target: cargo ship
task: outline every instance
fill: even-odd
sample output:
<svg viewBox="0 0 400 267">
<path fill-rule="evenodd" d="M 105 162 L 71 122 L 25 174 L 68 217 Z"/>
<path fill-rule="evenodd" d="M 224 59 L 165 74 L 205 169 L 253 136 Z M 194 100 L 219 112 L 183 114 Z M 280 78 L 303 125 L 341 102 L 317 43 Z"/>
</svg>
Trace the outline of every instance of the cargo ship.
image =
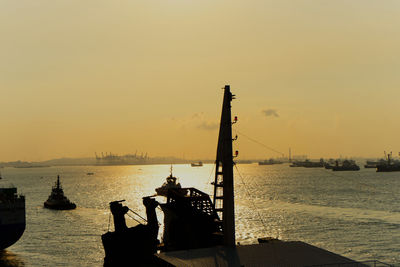
<svg viewBox="0 0 400 267">
<path fill-rule="evenodd" d="M 5 249 L 9 247 L 18 241 L 24 233 L 26 225 L 25 212 L 25 197 L 17 193 L 17 188 L 11 185 L 7 185 L 1 182 L 0 187 L 0 248 L 0 252 Z"/>
</svg>

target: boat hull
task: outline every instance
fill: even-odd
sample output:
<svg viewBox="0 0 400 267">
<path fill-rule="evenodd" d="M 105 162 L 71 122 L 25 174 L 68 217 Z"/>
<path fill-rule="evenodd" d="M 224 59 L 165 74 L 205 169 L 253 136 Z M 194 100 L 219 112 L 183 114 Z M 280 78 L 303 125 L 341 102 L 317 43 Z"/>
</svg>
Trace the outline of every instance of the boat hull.
<svg viewBox="0 0 400 267">
<path fill-rule="evenodd" d="M 331 169 L 334 171 L 358 171 L 361 169 L 358 166 L 350 167 L 335 166 Z"/>
<path fill-rule="evenodd" d="M 378 165 L 377 168 L 377 172 L 391 172 L 400 171 L 400 165 Z"/>
<path fill-rule="evenodd" d="M 377 168 L 377 165 L 364 165 L 364 168 Z"/>
<path fill-rule="evenodd" d="M 19 240 L 23 234 L 25 229 L 25 222 L 23 223 L 10 224 L 4 225 L 0 225 L 0 237 L 1 235 L 0 242 L 0 251 L 5 249 L 11 246 Z"/>
<path fill-rule="evenodd" d="M 26 224 L 25 211 L 25 200 L 24 196 L 17 195 L 17 188 L 0 188 L 0 199 L 2 200 L 0 203 L 0 251 L 12 245 L 19 240 L 24 232 Z"/>
<path fill-rule="evenodd" d="M 201 167 L 204 165 L 201 163 L 191 163 L 191 167 Z"/>
<path fill-rule="evenodd" d="M 58 210 L 71 210 L 76 208 L 76 205 L 73 203 L 66 203 L 68 204 L 62 203 L 50 203 L 46 201 L 45 203 L 44 201 L 44 207 L 49 209 Z"/>
</svg>

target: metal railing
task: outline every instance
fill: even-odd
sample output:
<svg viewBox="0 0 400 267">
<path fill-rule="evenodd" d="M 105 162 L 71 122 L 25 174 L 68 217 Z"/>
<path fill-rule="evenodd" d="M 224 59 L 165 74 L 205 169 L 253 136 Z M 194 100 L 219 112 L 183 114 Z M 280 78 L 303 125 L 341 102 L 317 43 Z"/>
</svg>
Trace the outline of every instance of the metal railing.
<svg viewBox="0 0 400 267">
<path fill-rule="evenodd" d="M 400 264 L 389 264 L 376 260 L 370 260 L 372 261 L 353 262 L 336 263 L 330 264 L 315 265 L 309 266 L 304 266 L 307 267 L 400 267 Z"/>
</svg>

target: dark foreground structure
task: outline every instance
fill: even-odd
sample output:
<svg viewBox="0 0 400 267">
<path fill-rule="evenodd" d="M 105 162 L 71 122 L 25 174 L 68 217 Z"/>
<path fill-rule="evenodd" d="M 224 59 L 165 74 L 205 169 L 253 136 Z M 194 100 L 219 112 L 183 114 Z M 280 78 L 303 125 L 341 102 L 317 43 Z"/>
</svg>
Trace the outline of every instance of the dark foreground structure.
<svg viewBox="0 0 400 267">
<path fill-rule="evenodd" d="M 159 203 L 152 197 L 143 197 L 143 203 L 146 207 L 147 223 L 130 228 L 126 226 L 124 215 L 130 210 L 119 201 L 110 202 L 110 208 L 114 219 L 115 231 L 102 234 L 102 240 L 105 251 L 104 266 L 307 266 L 316 265 L 357 263 L 349 259 L 322 249 L 300 242 L 284 242 L 276 239 L 264 238 L 259 239 L 259 244 L 241 246 L 236 244 L 235 237 L 234 195 L 233 176 L 234 157 L 232 146 L 232 125 L 231 114 L 231 101 L 235 98 L 230 91 L 230 85 L 224 87 L 224 95 L 217 150 L 215 173 L 213 202 L 208 194 L 194 188 L 171 188 L 167 190 L 167 203 Z M 162 243 L 157 239 L 159 227 L 155 210 L 159 204 L 164 214 L 164 230 Z"/>
<path fill-rule="evenodd" d="M 17 194 L 17 188 L 10 186 L 6 186 L 0 185 L 0 253 L 4 249 L 9 247 L 19 240 L 23 234 L 26 226 L 25 209 L 25 197 L 21 195 Z"/>
</svg>

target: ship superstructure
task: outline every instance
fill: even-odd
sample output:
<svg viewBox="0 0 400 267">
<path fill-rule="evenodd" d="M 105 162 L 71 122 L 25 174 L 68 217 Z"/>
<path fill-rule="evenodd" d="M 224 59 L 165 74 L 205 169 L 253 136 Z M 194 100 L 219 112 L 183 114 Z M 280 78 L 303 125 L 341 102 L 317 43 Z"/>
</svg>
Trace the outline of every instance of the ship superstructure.
<svg viewBox="0 0 400 267">
<path fill-rule="evenodd" d="M 25 197 L 17 193 L 17 188 L 11 185 L 0 185 L 0 251 L 12 245 L 18 241 L 24 232 L 26 226 L 25 211 Z"/>
<path fill-rule="evenodd" d="M 155 189 L 157 195 L 167 197 L 168 195 L 168 191 L 171 189 L 180 189 L 181 187 L 180 183 L 178 181 L 177 183 L 177 178 L 173 176 L 172 171 L 172 165 L 170 171 L 170 177 L 169 175 L 166 179 L 166 182 L 160 187 Z"/>
</svg>

